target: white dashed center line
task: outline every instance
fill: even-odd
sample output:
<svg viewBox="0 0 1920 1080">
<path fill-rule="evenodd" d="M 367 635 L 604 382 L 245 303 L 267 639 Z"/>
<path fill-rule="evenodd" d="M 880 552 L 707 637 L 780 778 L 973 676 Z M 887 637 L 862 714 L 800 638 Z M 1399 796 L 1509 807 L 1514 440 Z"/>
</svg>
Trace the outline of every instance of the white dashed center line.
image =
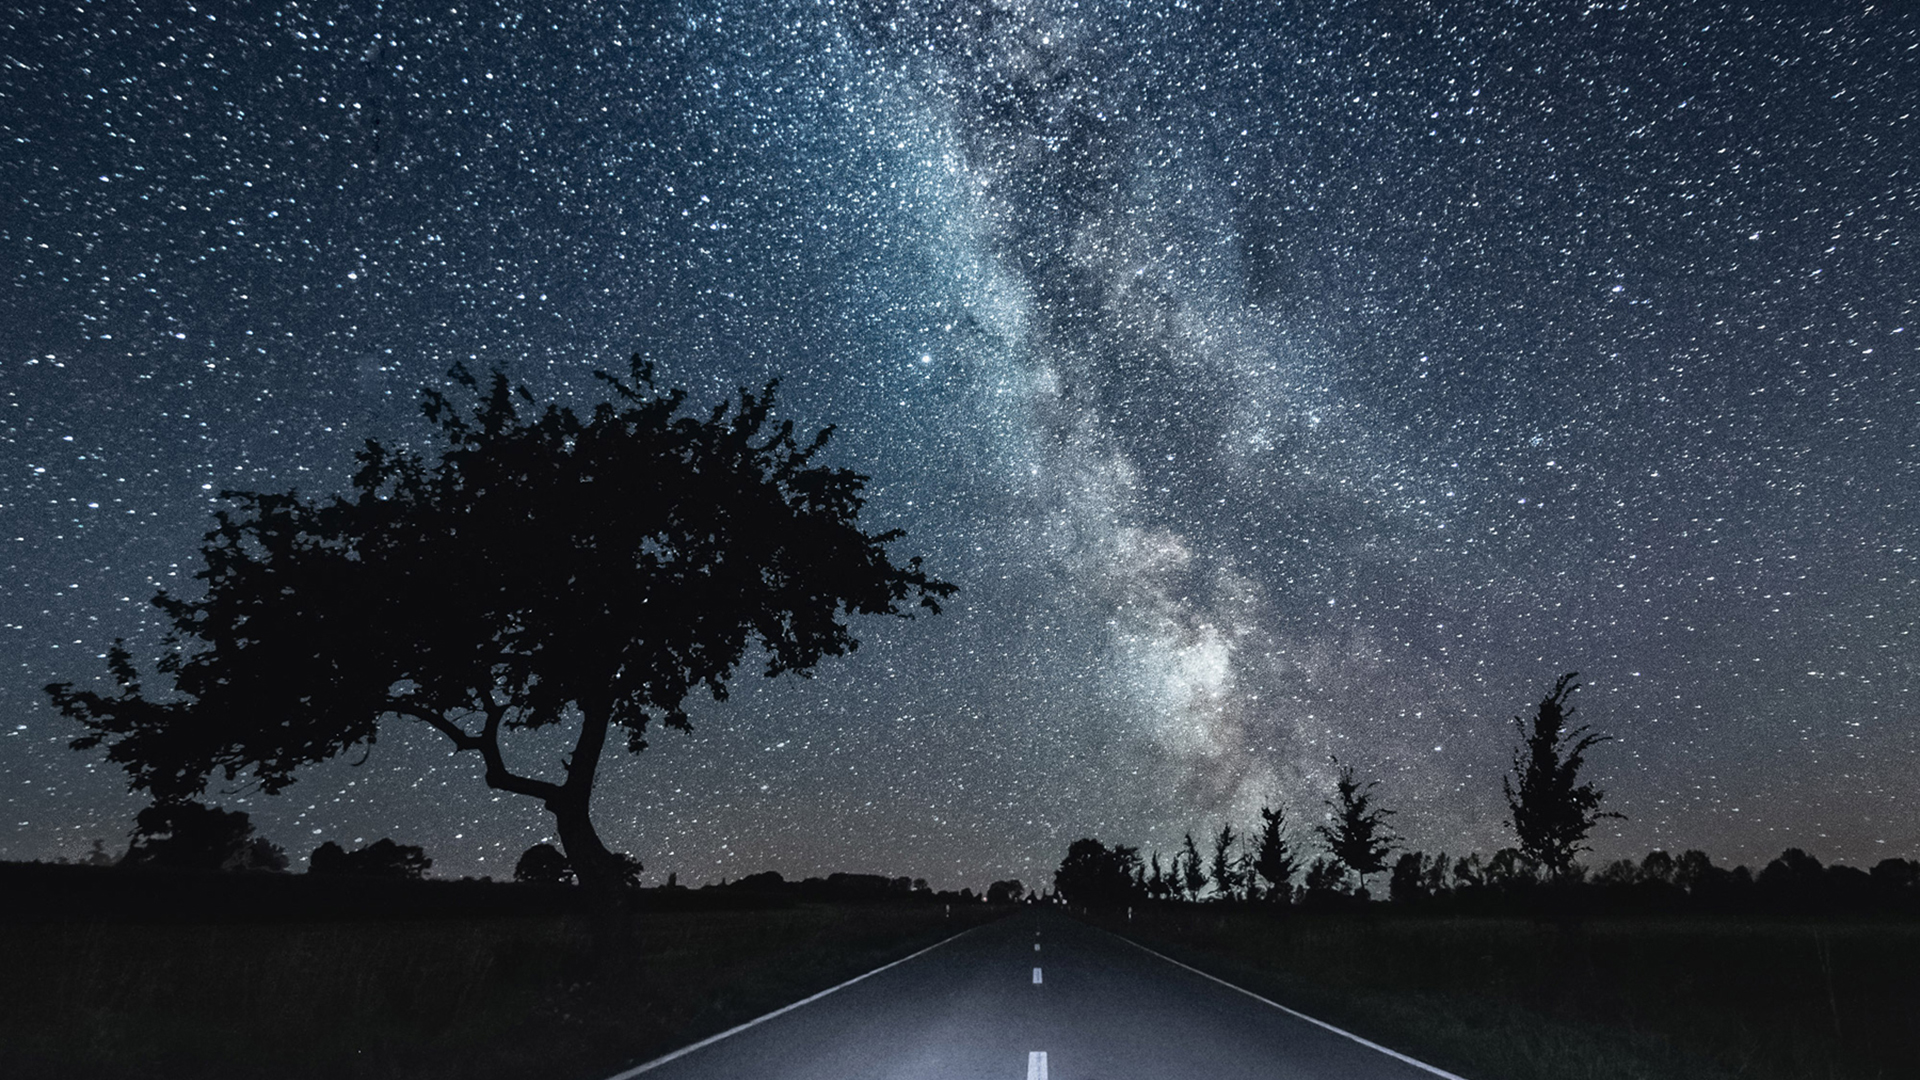
<svg viewBox="0 0 1920 1080">
<path fill-rule="evenodd" d="M 1047 1053 L 1043 1051 L 1037 1051 L 1029 1053 L 1027 1080 L 1048 1080 L 1048 1066 Z"/>
<path fill-rule="evenodd" d="M 1039 953 L 1040 949 L 1040 945 L 1037 941 L 1034 944 L 1034 951 Z"/>
<path fill-rule="evenodd" d="M 1033 970 L 1033 985 L 1042 985 L 1042 969 L 1036 966 Z"/>
</svg>

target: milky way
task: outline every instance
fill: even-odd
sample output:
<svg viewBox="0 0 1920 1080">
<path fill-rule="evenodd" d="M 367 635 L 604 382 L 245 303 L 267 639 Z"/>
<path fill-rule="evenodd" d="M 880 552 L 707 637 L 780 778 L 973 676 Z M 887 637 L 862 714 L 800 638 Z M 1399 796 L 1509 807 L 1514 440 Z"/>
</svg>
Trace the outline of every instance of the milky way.
<svg viewBox="0 0 1920 1080">
<path fill-rule="evenodd" d="M 685 879 L 849 869 L 923 876 L 941 886 L 1042 878 L 1079 835 L 1162 848 L 1273 803 L 1315 818 L 1337 758 L 1376 778 L 1410 845 L 1458 852 L 1507 844 L 1499 786 L 1519 714 L 1565 670 L 1583 673 L 1581 719 L 1613 737 L 1590 760 L 1621 820 L 1595 836 L 1597 856 L 1691 847 L 1750 862 L 1792 845 L 1853 863 L 1919 853 L 1920 493 L 1920 16 L 1893 6 L 1785 14 L 1708 5 L 912 3 L 664 4 L 659 6 L 287 5 L 244 12 L 137 4 L 17 9 L 4 16 L 0 542 L 4 542 L 0 857 L 77 857 L 96 836 L 121 845 L 140 802 L 44 703 L 44 682 L 94 679 L 114 637 L 156 648 L 155 588 L 186 589 L 220 488 L 337 490 L 361 438 L 424 441 L 415 399 L 456 361 L 503 369 L 541 393 L 586 402 L 593 371 L 642 351 L 701 402 L 778 375 L 785 416 L 837 429 L 834 458 L 874 477 L 867 515 L 964 591 L 947 615 L 860 624 L 863 648 L 808 679 L 754 680 L 605 772 L 595 812 L 610 843 Z M 364 758 L 314 769 L 282 796 L 215 791 L 291 850 L 386 835 L 426 846 L 439 874 L 500 874 L 551 826 L 535 803 L 493 793 L 431 733 L 393 733 Z M 516 760 L 553 769 L 563 746 L 536 740 Z"/>
</svg>

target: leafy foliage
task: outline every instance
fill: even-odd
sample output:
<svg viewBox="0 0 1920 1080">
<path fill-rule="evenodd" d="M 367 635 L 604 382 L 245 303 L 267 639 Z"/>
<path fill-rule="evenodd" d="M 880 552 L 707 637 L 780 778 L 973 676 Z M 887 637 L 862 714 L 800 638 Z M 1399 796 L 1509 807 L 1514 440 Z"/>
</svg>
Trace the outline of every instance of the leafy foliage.
<svg viewBox="0 0 1920 1080">
<path fill-rule="evenodd" d="M 625 379 L 598 372 L 613 394 L 584 417 L 556 404 L 522 414 L 534 398 L 496 373 L 486 389 L 459 367 L 453 374 L 478 400 L 465 414 L 438 392 L 425 393 L 425 411 L 445 445 L 437 461 L 368 441 L 348 495 L 309 501 L 295 493 L 230 492 L 203 549 L 202 597 L 156 596 L 173 629 L 157 668 L 170 684 L 165 695 L 148 694 L 128 651 L 117 643 L 108 660 L 117 695 L 51 684 L 52 702 L 88 729 L 74 748 L 106 747 L 108 759 L 127 769 L 132 786 L 170 802 L 195 797 L 215 773 L 279 792 L 301 767 L 374 743 L 382 723 L 396 718 L 425 724 L 484 760 L 488 786 L 540 799 L 555 816 L 561 840 L 581 881 L 611 889 L 637 872 L 637 864 L 604 848 L 587 814 L 605 738 L 616 728 L 637 753 L 652 722 L 687 729 L 686 698 L 699 688 L 720 700 L 746 652 L 760 649 L 766 674 L 806 673 L 821 659 L 857 648 L 845 616 L 935 611 L 955 587 L 927 576 L 917 558 L 896 566 L 886 550 L 901 532 L 865 533 L 857 525 L 866 477 L 815 463 L 832 429 L 798 443 L 791 423 L 771 421 L 775 383 L 703 415 L 682 413 L 683 392 L 658 392 L 651 366 L 635 358 Z M 569 724 L 579 733 L 560 779 L 516 774 L 504 762 L 501 733 Z"/>
<path fill-rule="evenodd" d="M 1511 774 L 1503 779 L 1503 789 L 1510 811 L 1509 823 L 1514 828 L 1522 855 L 1555 882 L 1565 882 L 1574 874 L 1576 856 L 1589 848 L 1584 841 L 1598 819 L 1624 816 L 1599 810 L 1604 793 L 1590 782 L 1578 782 L 1586 751 L 1611 737 L 1592 733 L 1584 726 L 1568 731 L 1566 722 L 1574 712 L 1570 696 L 1580 688 L 1576 673 L 1563 674 L 1540 704 L 1530 725 L 1517 716 L 1513 721 L 1523 740 L 1515 750 Z"/>
</svg>

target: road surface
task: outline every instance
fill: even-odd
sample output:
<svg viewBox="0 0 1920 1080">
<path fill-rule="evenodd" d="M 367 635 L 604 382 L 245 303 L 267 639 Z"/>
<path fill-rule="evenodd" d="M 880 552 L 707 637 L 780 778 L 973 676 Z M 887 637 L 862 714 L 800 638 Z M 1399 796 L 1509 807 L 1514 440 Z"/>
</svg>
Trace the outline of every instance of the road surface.
<svg viewBox="0 0 1920 1080">
<path fill-rule="evenodd" d="M 623 1073 L 618 1080 L 1207 1080 L 1433 1080 L 1450 1074 L 1394 1057 L 1051 911 L 1030 907 L 796 1008 L 672 1058 Z"/>
</svg>

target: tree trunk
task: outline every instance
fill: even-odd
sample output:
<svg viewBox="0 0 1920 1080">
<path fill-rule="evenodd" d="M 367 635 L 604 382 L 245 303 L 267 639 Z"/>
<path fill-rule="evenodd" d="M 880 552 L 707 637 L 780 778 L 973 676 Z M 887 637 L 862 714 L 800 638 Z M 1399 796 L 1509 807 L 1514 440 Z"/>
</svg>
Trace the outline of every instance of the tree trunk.
<svg viewBox="0 0 1920 1080">
<path fill-rule="evenodd" d="M 626 860 L 605 847 L 590 819 L 590 803 L 594 781 L 609 725 L 607 702 L 580 702 L 583 717 L 581 734 L 567 762 L 567 779 L 545 803 L 554 816 L 561 843 L 587 898 L 597 978 L 607 982 L 616 979 L 628 953 L 631 925 Z"/>
<path fill-rule="evenodd" d="M 557 829 L 563 850 L 582 887 L 600 898 L 618 894 L 624 890 L 624 877 L 619 857 L 604 846 L 590 820 L 585 799 L 574 799 L 563 796 L 546 804 L 555 817 Z"/>
</svg>

